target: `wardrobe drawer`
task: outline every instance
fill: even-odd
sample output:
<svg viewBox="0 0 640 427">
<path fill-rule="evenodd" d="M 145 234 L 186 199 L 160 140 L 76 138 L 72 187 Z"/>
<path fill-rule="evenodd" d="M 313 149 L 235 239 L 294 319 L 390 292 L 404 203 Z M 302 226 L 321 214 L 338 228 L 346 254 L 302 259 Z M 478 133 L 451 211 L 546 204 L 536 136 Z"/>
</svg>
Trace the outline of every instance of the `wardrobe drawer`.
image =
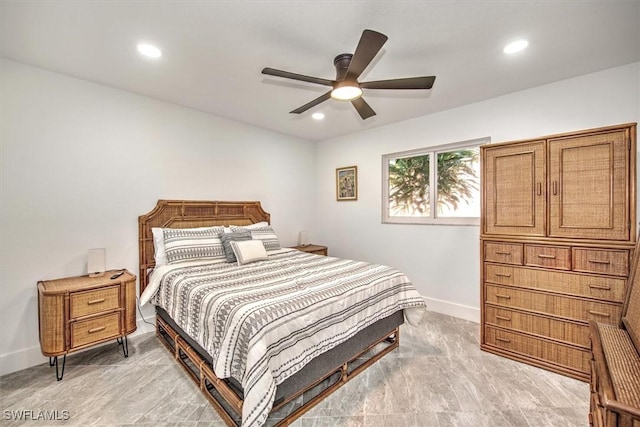
<svg viewBox="0 0 640 427">
<path fill-rule="evenodd" d="M 485 302 L 499 306 L 510 307 L 575 320 L 587 323 L 590 320 L 606 323 L 615 324 L 620 321 L 621 309 L 621 304 L 600 302 L 573 297 L 568 297 L 527 290 L 521 290 L 516 288 L 485 284 Z"/>
<path fill-rule="evenodd" d="M 571 247 L 535 245 L 527 245 L 524 246 L 524 264 L 530 266 L 549 268 L 564 270 L 571 270 Z"/>
<path fill-rule="evenodd" d="M 629 252 L 624 250 L 613 250 L 586 248 L 573 248 L 573 270 L 578 271 L 627 277 L 629 270 Z"/>
<path fill-rule="evenodd" d="M 517 271 L 514 267 L 501 265 L 491 264 L 485 264 L 484 273 L 485 271 L 485 281 L 499 284 L 512 285 L 516 284 L 515 277 Z"/>
<path fill-rule="evenodd" d="M 485 305 L 485 321 L 486 323 L 527 333 L 546 337 L 572 344 L 578 345 L 588 349 L 590 348 L 589 326 L 585 324 L 571 322 L 503 308 L 501 308 L 489 305 Z"/>
<path fill-rule="evenodd" d="M 484 260 L 487 261 L 518 265 L 522 265 L 523 251 L 523 245 L 521 244 L 490 242 L 485 242 L 484 247 Z"/>
<path fill-rule="evenodd" d="M 88 291 L 71 293 L 70 298 L 70 318 L 72 319 L 92 314 L 113 310 L 119 308 L 119 293 L 120 285 Z"/>
<path fill-rule="evenodd" d="M 622 302 L 625 294 L 625 280 L 621 278 L 601 277 L 583 274 L 512 266 L 486 263 L 484 268 L 485 282 L 525 288 L 542 290 L 576 296 L 580 296 L 614 302 Z"/>
<path fill-rule="evenodd" d="M 489 326 L 485 326 L 485 339 L 487 344 L 527 356 L 540 360 L 544 360 L 573 370 L 577 370 L 588 375 L 590 371 L 590 362 L 591 358 L 589 350 L 583 350 L 548 341 L 523 334 L 507 331 Z"/>
<path fill-rule="evenodd" d="M 71 348 L 78 347 L 117 337 L 120 335 L 120 313 L 116 312 L 106 315 L 92 318 L 77 322 L 71 324 Z"/>
</svg>

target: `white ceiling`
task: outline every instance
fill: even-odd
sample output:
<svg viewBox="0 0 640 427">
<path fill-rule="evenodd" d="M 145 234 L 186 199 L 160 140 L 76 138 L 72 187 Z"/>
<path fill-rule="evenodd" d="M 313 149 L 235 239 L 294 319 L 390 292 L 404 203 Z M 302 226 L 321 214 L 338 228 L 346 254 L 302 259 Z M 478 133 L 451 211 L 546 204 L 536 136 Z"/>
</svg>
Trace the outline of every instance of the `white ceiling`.
<svg viewBox="0 0 640 427">
<path fill-rule="evenodd" d="M 303 138 L 321 140 L 415 117 L 516 91 L 640 60 L 640 0 L 450 1 L 211 1 L 98 1 L 58 1 L 0 0 L 0 52 L 3 57 Z M 387 34 L 389 40 L 361 77 L 361 81 L 430 75 L 438 76 L 432 91 L 366 91 L 364 97 L 378 114 L 364 122 L 348 102 L 329 100 L 299 116 L 287 113 L 326 92 L 327 87 L 261 75 L 262 68 L 269 67 L 334 80 L 333 58 L 339 53 L 352 53 L 365 27 Z M 164 56 L 157 61 L 139 57 L 135 45 L 143 40 L 161 47 Z M 510 57 L 501 52 L 505 44 L 521 37 L 530 41 L 528 50 Z M 312 112 L 321 111 L 327 116 L 321 123 L 310 118 Z"/>
</svg>

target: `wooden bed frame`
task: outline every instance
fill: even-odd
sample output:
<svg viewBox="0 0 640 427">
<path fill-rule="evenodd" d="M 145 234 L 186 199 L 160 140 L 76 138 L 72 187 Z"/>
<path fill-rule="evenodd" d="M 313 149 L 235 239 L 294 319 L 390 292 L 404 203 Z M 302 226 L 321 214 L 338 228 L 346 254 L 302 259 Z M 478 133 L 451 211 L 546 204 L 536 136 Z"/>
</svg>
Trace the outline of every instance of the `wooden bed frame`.
<svg viewBox="0 0 640 427">
<path fill-rule="evenodd" d="M 324 360 L 332 363 L 330 368 L 322 368 L 322 374 L 302 376 L 304 384 L 275 401 L 271 414 L 302 396 L 303 403 L 295 402 L 288 406 L 289 411 L 275 426 L 287 426 L 344 384 L 388 353 L 399 346 L 399 326 L 402 322 L 402 313 L 394 318 L 390 317 L 371 326 L 348 341 L 319 357 L 326 356 Z M 259 201 L 206 201 L 160 200 L 151 212 L 139 217 L 140 295 L 148 285 L 148 276 L 155 265 L 152 227 L 185 228 L 224 225 L 247 225 L 263 221 L 270 222 L 270 214 L 264 211 Z M 177 326 L 166 314 L 159 310 L 156 316 L 156 334 L 161 341 L 174 355 L 176 361 L 183 367 L 228 426 L 233 427 L 240 426 L 242 410 L 242 390 L 238 390 L 238 382 L 218 378 L 213 371 L 209 355 Z M 298 374 L 305 372 L 306 367 Z"/>
</svg>

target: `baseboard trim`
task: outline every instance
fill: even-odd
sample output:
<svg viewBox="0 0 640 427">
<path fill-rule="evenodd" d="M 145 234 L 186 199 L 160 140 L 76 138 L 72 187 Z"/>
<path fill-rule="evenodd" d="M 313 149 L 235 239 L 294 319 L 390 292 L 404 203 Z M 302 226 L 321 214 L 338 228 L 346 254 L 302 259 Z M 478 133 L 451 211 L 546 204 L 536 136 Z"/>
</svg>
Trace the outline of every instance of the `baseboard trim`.
<svg viewBox="0 0 640 427">
<path fill-rule="evenodd" d="M 39 345 L 37 346 L 28 348 L 11 353 L 0 355 L 0 376 L 4 375 L 48 362 L 48 357 L 43 356 Z"/>
<path fill-rule="evenodd" d="M 0 355 L 0 376 L 8 374 L 42 364 L 48 363 L 49 358 L 42 355 L 40 346 L 35 346 L 11 353 Z M 130 338 L 142 334 L 155 331 L 155 315 L 148 319 L 137 318 L 137 330 L 129 336 Z M 101 344 L 99 345 L 109 344 L 108 343 Z M 91 349 L 96 347 L 88 347 Z"/>
<path fill-rule="evenodd" d="M 475 307 L 468 306 L 447 301 L 432 298 L 424 297 L 425 298 L 428 310 L 466 320 L 471 321 L 476 323 L 480 323 L 480 309 Z"/>
</svg>

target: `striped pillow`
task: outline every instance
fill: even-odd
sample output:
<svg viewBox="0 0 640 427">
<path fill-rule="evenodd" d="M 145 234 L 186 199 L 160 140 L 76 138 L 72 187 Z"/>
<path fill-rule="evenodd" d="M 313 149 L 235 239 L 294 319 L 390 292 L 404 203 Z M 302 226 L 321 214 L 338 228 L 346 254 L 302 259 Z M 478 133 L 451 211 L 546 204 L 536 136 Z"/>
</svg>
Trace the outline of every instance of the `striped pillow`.
<svg viewBox="0 0 640 427">
<path fill-rule="evenodd" d="M 267 226 L 255 228 L 242 227 L 236 226 L 232 226 L 231 229 L 233 231 L 247 231 L 251 233 L 252 240 L 261 240 L 264 246 L 267 251 L 272 251 L 281 249 L 281 245 L 275 232 L 271 226 Z"/>
<path fill-rule="evenodd" d="M 179 262 L 195 260 L 220 259 L 226 258 L 223 245 L 218 235 L 224 232 L 224 227 L 219 227 L 209 227 L 189 229 L 164 228 L 163 233 L 166 257 L 169 264 Z"/>
<path fill-rule="evenodd" d="M 218 235 L 223 245 L 224 250 L 226 259 L 227 262 L 232 263 L 237 261 L 233 248 L 231 246 L 231 241 L 240 241 L 251 240 L 251 234 L 247 231 L 235 231 L 237 232 L 226 233 L 222 233 Z"/>
</svg>

